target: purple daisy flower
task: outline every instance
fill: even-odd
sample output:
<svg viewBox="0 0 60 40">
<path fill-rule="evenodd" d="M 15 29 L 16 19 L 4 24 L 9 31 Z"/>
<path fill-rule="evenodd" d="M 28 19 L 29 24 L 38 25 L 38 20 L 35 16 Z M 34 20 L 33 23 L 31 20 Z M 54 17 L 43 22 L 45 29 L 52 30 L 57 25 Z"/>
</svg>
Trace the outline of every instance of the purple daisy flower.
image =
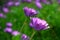
<svg viewBox="0 0 60 40">
<path fill-rule="evenodd" d="M 21 37 L 21 40 L 29 40 L 29 37 L 26 35 L 24 33 Z"/>
<path fill-rule="evenodd" d="M 26 16 L 34 16 L 38 13 L 37 12 L 36 10 L 32 8 L 24 7 L 24 11 Z"/>
<path fill-rule="evenodd" d="M 44 20 L 42 20 L 38 18 L 31 18 L 30 26 L 36 30 L 44 30 L 49 28 L 48 25 L 48 23 Z"/>
<path fill-rule="evenodd" d="M 25 13 L 27 12 L 29 8 L 27 7 L 25 7 L 23 8 Z"/>
<path fill-rule="evenodd" d="M 12 23 L 8 22 L 7 24 L 6 22 L 6 26 L 10 28 L 12 27 Z"/>
<path fill-rule="evenodd" d="M 4 33 L 5 32 L 11 33 L 12 31 L 12 29 L 7 27 L 7 28 L 4 29 Z"/>
<path fill-rule="evenodd" d="M 14 36 L 16 36 L 20 34 L 21 33 L 17 31 L 13 31 L 11 34 Z"/>
</svg>

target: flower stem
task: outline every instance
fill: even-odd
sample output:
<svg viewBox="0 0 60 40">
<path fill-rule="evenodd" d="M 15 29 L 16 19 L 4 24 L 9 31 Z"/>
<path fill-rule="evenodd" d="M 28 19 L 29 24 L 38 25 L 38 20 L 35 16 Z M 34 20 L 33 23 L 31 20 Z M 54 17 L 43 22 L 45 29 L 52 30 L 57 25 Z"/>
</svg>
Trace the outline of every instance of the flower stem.
<svg viewBox="0 0 60 40">
<path fill-rule="evenodd" d="M 32 40 L 32 39 L 36 32 L 34 30 L 31 36 L 30 40 Z"/>
<path fill-rule="evenodd" d="M 20 30 L 20 32 L 21 32 L 24 26 L 27 19 L 26 18 Z"/>
</svg>

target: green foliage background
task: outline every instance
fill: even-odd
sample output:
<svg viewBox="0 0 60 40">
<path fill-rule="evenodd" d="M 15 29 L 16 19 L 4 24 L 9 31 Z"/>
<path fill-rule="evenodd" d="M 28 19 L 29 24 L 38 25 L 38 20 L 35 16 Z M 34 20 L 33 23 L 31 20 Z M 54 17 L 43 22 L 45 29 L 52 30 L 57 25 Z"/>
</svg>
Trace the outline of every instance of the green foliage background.
<svg viewBox="0 0 60 40">
<path fill-rule="evenodd" d="M 0 18 L 0 26 L 2 26 L 2 29 L 0 29 L 0 40 L 21 40 L 20 37 L 21 39 L 21 35 L 16 36 L 12 36 L 12 35 L 4 32 L 4 28 L 6 27 L 6 22 L 12 22 L 13 26 L 12 27 L 13 30 L 17 30 L 22 33 L 25 34 L 30 37 L 31 40 L 60 40 L 60 7 L 55 1 L 55 3 L 47 5 L 46 4 L 42 4 L 43 9 L 42 7 L 42 9 L 37 8 L 35 4 L 33 3 L 21 3 L 20 6 L 15 6 L 8 8 L 12 11 L 6 14 L 7 18 L 6 19 Z M 36 16 L 47 21 L 50 27 L 49 29 L 40 31 L 37 31 L 31 28 L 30 28 L 29 24 L 30 20 L 28 16 L 27 18 L 24 13 L 23 9 L 26 5 L 27 6 L 31 8 L 33 8 L 39 11 L 38 15 Z"/>
</svg>

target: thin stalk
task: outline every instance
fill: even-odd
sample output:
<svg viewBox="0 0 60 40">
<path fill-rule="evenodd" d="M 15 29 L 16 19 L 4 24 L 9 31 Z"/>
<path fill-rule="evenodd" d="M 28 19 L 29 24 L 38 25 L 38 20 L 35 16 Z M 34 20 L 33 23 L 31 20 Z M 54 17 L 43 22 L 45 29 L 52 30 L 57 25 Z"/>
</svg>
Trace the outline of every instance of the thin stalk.
<svg viewBox="0 0 60 40">
<path fill-rule="evenodd" d="M 27 19 L 26 18 L 20 30 L 20 33 L 24 27 L 25 23 Z"/>
<path fill-rule="evenodd" d="M 30 40 L 32 40 L 32 39 L 36 32 L 34 30 L 31 36 Z"/>
</svg>

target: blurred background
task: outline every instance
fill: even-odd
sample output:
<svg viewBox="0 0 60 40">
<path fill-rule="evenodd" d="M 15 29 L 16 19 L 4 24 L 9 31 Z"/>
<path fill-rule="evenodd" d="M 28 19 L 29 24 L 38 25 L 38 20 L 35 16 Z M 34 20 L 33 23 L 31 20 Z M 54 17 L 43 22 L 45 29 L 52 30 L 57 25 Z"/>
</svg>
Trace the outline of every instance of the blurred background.
<svg viewBox="0 0 60 40">
<path fill-rule="evenodd" d="M 40 0 L 38 1 L 40 6 L 39 7 L 35 4 L 36 0 L 27 1 L 25 0 L 0 0 L 0 40 L 24 40 L 20 37 L 24 34 L 25 34 L 30 38 L 25 40 L 60 40 L 60 0 Z M 23 9 L 26 5 L 27 7 L 32 8 L 38 11 L 37 17 L 47 21 L 47 23 L 48 23 L 50 28 L 46 30 L 40 30 L 38 31 L 34 29 L 29 26 L 30 21 L 29 17 L 25 17 L 27 16 L 25 15 Z M 7 24 L 5 23 L 12 23 L 8 25 L 11 25 L 9 26 L 13 25 L 12 26 L 11 29 L 8 29 L 10 32 L 12 28 L 13 31 L 18 31 L 19 33 L 20 34 L 16 36 L 12 35 L 11 34 L 11 33 L 6 32 L 5 29 L 7 26 L 6 27 Z"/>
</svg>

